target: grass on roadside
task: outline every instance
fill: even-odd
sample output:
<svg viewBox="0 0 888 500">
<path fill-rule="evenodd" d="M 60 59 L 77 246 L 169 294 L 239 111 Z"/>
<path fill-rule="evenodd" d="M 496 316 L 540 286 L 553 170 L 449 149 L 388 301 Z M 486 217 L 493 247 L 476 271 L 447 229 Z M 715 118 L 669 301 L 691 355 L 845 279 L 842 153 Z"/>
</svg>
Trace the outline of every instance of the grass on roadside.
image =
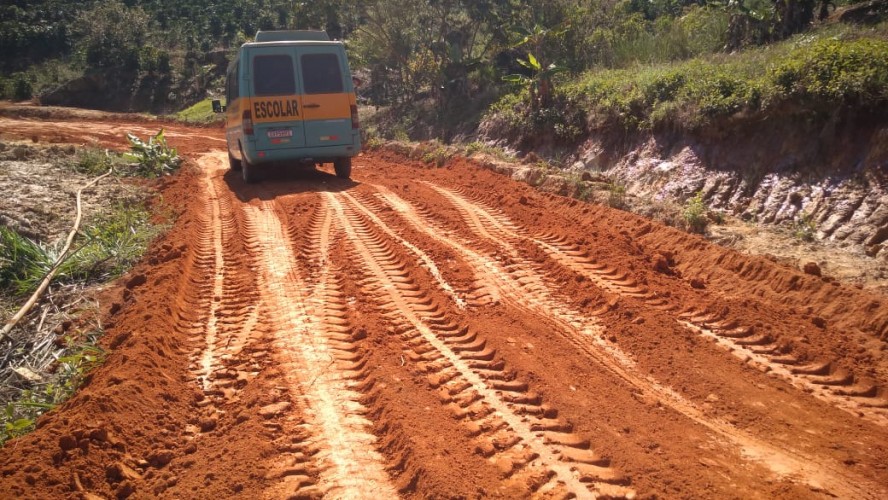
<svg viewBox="0 0 888 500">
<path fill-rule="evenodd" d="M 74 252 L 60 267 L 55 281 L 65 283 L 90 283 L 112 279 L 122 274 L 143 254 L 151 240 L 159 233 L 160 228 L 149 223 L 149 213 L 143 204 L 120 203 L 107 213 L 101 216 L 92 224 L 81 230 L 72 247 Z M 6 227 L 0 227 L 0 289 L 15 296 L 23 296 L 33 291 L 48 272 L 59 255 L 61 244 L 40 244 Z"/>
<path fill-rule="evenodd" d="M 207 98 L 179 112 L 174 115 L 176 120 L 189 124 L 206 124 L 223 121 L 223 115 L 214 113 L 212 109 L 212 99 Z"/>
<path fill-rule="evenodd" d="M 95 343 L 102 334 L 101 330 L 95 330 L 79 341 L 66 336 L 66 346 L 64 354 L 57 361 L 56 371 L 51 381 L 39 384 L 29 389 L 22 390 L 17 400 L 8 402 L 0 411 L 0 448 L 7 440 L 24 435 L 34 429 L 38 417 L 44 413 L 51 410 L 69 398 L 83 382 L 86 376 L 90 371 L 104 362 L 105 352 Z"/>
</svg>

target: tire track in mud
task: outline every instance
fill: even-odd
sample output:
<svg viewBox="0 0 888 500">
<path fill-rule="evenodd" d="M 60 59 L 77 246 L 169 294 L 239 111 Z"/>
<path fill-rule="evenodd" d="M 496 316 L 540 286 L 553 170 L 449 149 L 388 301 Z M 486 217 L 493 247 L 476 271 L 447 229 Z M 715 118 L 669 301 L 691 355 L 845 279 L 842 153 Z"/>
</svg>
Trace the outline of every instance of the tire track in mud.
<svg viewBox="0 0 888 500">
<path fill-rule="evenodd" d="M 368 295 L 374 298 L 381 312 L 390 322 L 391 333 L 401 336 L 408 357 L 426 373 L 430 386 L 437 391 L 440 399 L 465 426 L 468 434 L 478 441 L 476 452 L 494 462 L 511 485 L 524 487 L 537 494 L 572 494 L 582 497 L 601 495 L 632 498 L 636 493 L 624 485 L 627 480 L 609 467 L 609 461 L 599 456 L 591 449 L 589 440 L 572 432 L 572 426 L 558 419 L 556 409 L 548 407 L 527 383 L 516 379 L 479 334 L 461 326 L 412 278 L 407 262 L 398 256 L 386 239 L 394 234 L 393 230 L 357 199 L 346 193 L 335 195 L 328 193 L 327 197 L 354 248 L 354 261 L 363 263 L 366 275 L 362 287 Z M 408 251 L 415 254 L 413 245 L 408 245 Z M 402 245 L 403 239 L 393 238 Z"/>
<path fill-rule="evenodd" d="M 198 377 L 204 391 L 209 392 L 217 383 L 217 372 L 226 369 L 226 364 L 238 359 L 238 355 L 250 342 L 250 334 L 256 326 L 258 318 L 258 295 L 253 282 L 244 278 L 244 273 L 233 272 L 244 268 L 242 254 L 232 247 L 238 236 L 238 224 L 229 198 L 219 196 L 215 181 L 210 175 L 205 178 L 208 196 L 209 212 L 212 216 L 210 242 L 201 245 L 212 247 L 211 255 L 205 257 L 207 271 L 212 274 L 212 287 L 207 286 L 204 291 L 209 299 L 209 311 L 205 327 L 206 346 L 199 358 Z"/>
<path fill-rule="evenodd" d="M 341 277 L 328 264 L 327 253 L 331 224 L 322 223 L 318 230 L 318 262 L 322 263 L 313 287 L 306 284 L 295 265 L 296 257 L 272 203 L 264 201 L 260 206 L 244 205 L 246 220 L 244 231 L 256 267 L 257 283 L 267 307 L 275 338 L 274 345 L 279 364 L 288 383 L 288 389 L 305 416 L 304 430 L 309 436 L 304 444 L 315 466 L 306 465 L 306 452 L 299 450 L 281 458 L 274 474 L 281 478 L 281 483 L 267 492 L 267 497 L 324 495 L 336 498 L 395 498 L 397 494 L 383 468 L 383 459 L 374 447 L 377 438 L 369 431 L 371 424 L 364 416 L 366 410 L 360 402 L 367 385 L 365 365 L 349 322 L 345 298 L 340 290 Z M 280 402 L 272 410 L 287 411 L 290 403 Z M 312 484 L 314 475 L 318 476 L 317 484 Z"/>
<path fill-rule="evenodd" d="M 247 418 L 238 408 L 242 405 L 240 394 L 262 371 L 275 367 L 268 350 L 268 325 L 261 319 L 273 316 L 267 303 L 260 295 L 259 283 L 254 277 L 260 269 L 250 258 L 243 242 L 248 229 L 243 212 L 234 208 L 232 199 L 223 186 L 219 186 L 224 158 L 215 153 L 200 158 L 198 162 L 203 169 L 206 194 L 204 213 L 210 217 L 203 220 L 194 243 L 197 270 L 190 279 L 196 286 L 195 300 L 189 301 L 187 313 L 197 312 L 197 318 L 189 325 L 190 331 L 200 333 L 199 338 L 192 338 L 201 345 L 192 355 L 191 371 L 204 397 L 196 403 L 200 409 L 185 430 L 192 438 L 205 439 L 201 434 L 215 430 L 217 421 L 231 410 L 239 415 L 237 422 Z M 266 407 L 259 410 L 263 428 L 273 436 L 278 436 L 273 445 L 286 460 L 286 469 L 272 471 L 268 478 L 288 487 L 287 492 L 310 495 L 316 491 L 317 473 L 311 459 L 311 448 L 305 441 L 304 422 L 298 414 Z M 287 391 L 276 387 L 266 391 L 266 396 L 278 400 L 287 398 Z M 272 497 L 279 497 L 280 489 Z"/>
<path fill-rule="evenodd" d="M 860 383 L 856 374 L 848 368 L 837 368 L 834 359 L 804 364 L 796 357 L 783 352 L 776 338 L 767 333 L 757 333 L 754 325 L 743 325 L 740 320 L 727 317 L 723 307 L 712 305 L 704 309 L 688 309 L 681 311 L 679 306 L 653 292 L 617 268 L 598 262 L 588 253 L 560 238 L 550 235 L 532 237 L 497 210 L 478 201 L 470 201 L 458 193 L 430 183 L 425 183 L 458 207 L 470 229 L 517 256 L 518 252 L 512 242 L 530 242 L 545 252 L 553 261 L 588 279 L 601 289 L 623 296 L 637 299 L 647 306 L 665 312 L 677 312 L 678 324 L 715 342 L 741 360 L 772 376 L 783 379 L 799 389 L 844 410 L 883 426 L 888 425 L 888 400 L 878 397 L 881 388 L 872 383 Z"/>
<path fill-rule="evenodd" d="M 373 186 L 377 191 L 374 199 L 367 199 L 368 205 L 374 206 L 376 200 L 386 205 L 413 227 L 457 252 L 473 269 L 479 281 L 480 295 L 507 302 L 512 306 L 547 319 L 556 326 L 556 331 L 581 351 L 642 395 L 652 397 L 693 421 L 720 435 L 739 449 L 743 457 L 768 467 L 775 475 L 807 484 L 819 490 L 825 490 L 843 497 L 878 498 L 878 494 L 872 492 L 885 489 L 845 475 L 838 466 L 821 465 L 814 459 L 792 450 L 781 449 L 738 429 L 732 425 L 708 416 L 698 407 L 670 388 L 662 385 L 651 377 L 638 373 L 632 360 L 618 348 L 602 338 L 602 328 L 596 320 L 570 310 L 558 299 L 534 264 L 520 257 L 519 252 L 503 236 L 502 226 L 493 230 L 481 222 L 483 209 L 442 188 L 426 183 L 452 202 L 463 216 L 467 225 L 477 235 L 503 249 L 512 257 L 510 264 L 506 265 L 491 257 L 472 249 L 450 230 L 435 222 L 433 215 L 410 204 L 382 186 Z"/>
</svg>

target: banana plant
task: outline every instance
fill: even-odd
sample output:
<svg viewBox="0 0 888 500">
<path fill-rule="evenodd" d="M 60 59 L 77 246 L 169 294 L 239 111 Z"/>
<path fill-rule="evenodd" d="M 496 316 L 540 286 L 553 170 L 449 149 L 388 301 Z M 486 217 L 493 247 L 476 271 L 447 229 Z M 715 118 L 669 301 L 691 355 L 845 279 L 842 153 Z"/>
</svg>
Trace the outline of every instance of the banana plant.
<svg viewBox="0 0 888 500">
<path fill-rule="evenodd" d="M 515 84 L 526 86 L 529 92 L 531 108 L 536 109 L 548 107 L 551 103 L 552 87 L 551 80 L 554 75 L 563 71 L 564 69 L 552 63 L 544 67 L 532 53 L 528 52 L 526 59 L 517 58 L 517 63 L 531 71 L 531 76 L 520 74 L 511 74 L 504 77 L 504 81 Z"/>
<path fill-rule="evenodd" d="M 530 71 L 530 76 L 523 74 L 510 74 L 503 78 L 507 82 L 524 85 L 528 87 L 530 98 L 530 104 L 533 110 L 551 106 L 552 90 L 552 77 L 564 69 L 553 63 L 546 64 L 543 54 L 545 41 L 559 38 L 567 32 L 568 24 L 564 25 L 552 28 L 545 28 L 537 24 L 531 29 L 523 29 L 516 33 L 520 38 L 512 47 L 530 46 L 531 50 L 527 54 L 527 59 L 518 58 L 516 62 Z"/>
</svg>

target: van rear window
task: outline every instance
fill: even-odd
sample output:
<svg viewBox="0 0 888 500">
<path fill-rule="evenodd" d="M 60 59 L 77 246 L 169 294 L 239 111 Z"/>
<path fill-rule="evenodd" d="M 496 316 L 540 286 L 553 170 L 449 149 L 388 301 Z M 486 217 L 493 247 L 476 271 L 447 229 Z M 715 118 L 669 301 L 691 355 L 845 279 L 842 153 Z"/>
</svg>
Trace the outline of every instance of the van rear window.
<svg viewBox="0 0 888 500">
<path fill-rule="evenodd" d="M 302 75 L 306 94 L 315 94 L 338 93 L 343 92 L 343 80 L 340 68 L 339 57 L 334 53 L 327 53 L 323 54 L 305 54 L 301 56 Z"/>
<path fill-rule="evenodd" d="M 254 73 L 253 79 L 255 95 L 259 96 L 282 95 L 291 95 L 296 94 L 296 89 L 292 58 L 288 55 L 269 55 L 267 56 L 257 56 L 253 59 Z"/>
</svg>

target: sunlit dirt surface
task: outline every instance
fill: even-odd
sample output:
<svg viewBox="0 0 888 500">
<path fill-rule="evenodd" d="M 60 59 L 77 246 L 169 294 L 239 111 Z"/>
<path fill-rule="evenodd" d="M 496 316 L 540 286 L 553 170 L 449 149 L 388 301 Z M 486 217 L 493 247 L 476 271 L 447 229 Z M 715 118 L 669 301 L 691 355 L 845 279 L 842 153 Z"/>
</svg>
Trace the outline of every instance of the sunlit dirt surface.
<svg viewBox="0 0 888 500">
<path fill-rule="evenodd" d="M 0 492 L 19 498 L 298 498 L 485 497 L 888 498 L 888 361 L 885 354 L 888 314 L 885 297 L 715 246 L 701 239 L 624 212 L 545 194 L 462 161 L 437 169 L 379 151 L 356 158 L 351 182 L 336 178 L 329 169 L 266 172 L 266 180 L 249 186 L 228 168 L 222 130 L 167 126 L 169 141 L 189 157 L 186 167 L 162 187 L 163 202 L 180 216 L 170 232 L 153 247 L 140 265 L 107 294 L 104 308 L 108 359 L 74 398 L 40 420 L 37 432 L 8 443 L 0 455 Z M 51 142 L 93 142 L 120 149 L 124 131 L 155 132 L 156 125 L 112 119 L 75 122 L 0 118 L 0 134 Z"/>
</svg>

